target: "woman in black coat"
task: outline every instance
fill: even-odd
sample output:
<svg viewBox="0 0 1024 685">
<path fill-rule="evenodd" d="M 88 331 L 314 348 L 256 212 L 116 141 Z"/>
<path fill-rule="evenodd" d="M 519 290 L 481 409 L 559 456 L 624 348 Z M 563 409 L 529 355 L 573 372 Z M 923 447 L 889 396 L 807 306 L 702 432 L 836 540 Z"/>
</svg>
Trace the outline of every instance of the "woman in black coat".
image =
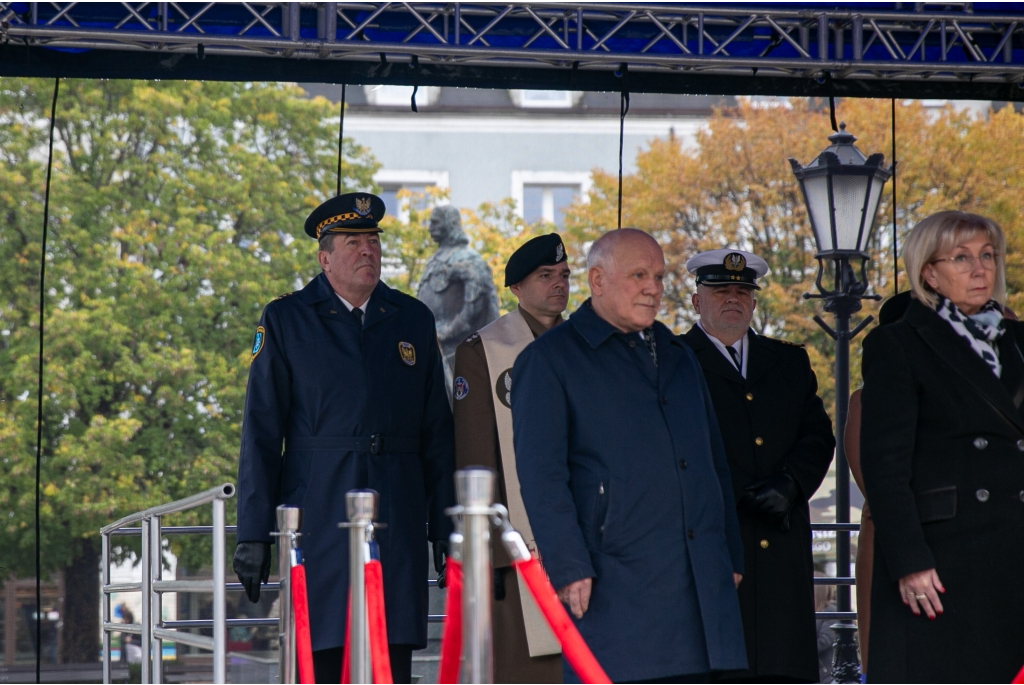
<svg viewBox="0 0 1024 685">
<path fill-rule="evenodd" d="M 917 224 L 905 245 L 904 258 L 914 298 L 901 322 L 875 329 L 864 341 L 861 449 L 863 475 L 876 529 L 876 552 L 872 592 L 871 682 L 1009 682 L 1024 663 L 1024 411 L 1024 359 L 1020 354 L 1024 325 L 1003 319 L 1005 239 L 999 227 L 987 218 L 960 212 L 941 212 Z"/>
</svg>

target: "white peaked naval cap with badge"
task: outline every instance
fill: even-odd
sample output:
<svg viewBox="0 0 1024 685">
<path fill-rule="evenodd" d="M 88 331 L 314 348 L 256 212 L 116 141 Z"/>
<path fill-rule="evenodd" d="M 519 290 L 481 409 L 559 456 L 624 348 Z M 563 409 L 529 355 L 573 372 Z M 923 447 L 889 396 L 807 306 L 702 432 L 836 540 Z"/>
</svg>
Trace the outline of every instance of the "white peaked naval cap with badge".
<svg viewBox="0 0 1024 685">
<path fill-rule="evenodd" d="M 718 249 L 697 254 L 686 262 L 686 269 L 695 276 L 697 285 L 713 286 L 728 285 L 743 285 L 760 290 L 757 279 L 769 273 L 768 264 L 761 258 L 750 252 L 732 249 Z"/>
</svg>

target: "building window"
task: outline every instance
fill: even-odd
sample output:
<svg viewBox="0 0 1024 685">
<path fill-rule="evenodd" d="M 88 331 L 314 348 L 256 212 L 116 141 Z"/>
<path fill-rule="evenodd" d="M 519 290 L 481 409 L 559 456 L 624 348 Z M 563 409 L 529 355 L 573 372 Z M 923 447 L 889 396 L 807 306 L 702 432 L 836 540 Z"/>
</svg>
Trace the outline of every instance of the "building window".
<svg viewBox="0 0 1024 685">
<path fill-rule="evenodd" d="M 570 205 L 579 200 L 586 202 L 592 182 L 590 172 L 548 172 L 514 171 L 512 175 L 512 196 L 516 203 L 517 211 L 527 223 L 535 223 L 541 221 L 555 225 L 559 229 L 564 228 L 564 214 Z"/>
<path fill-rule="evenodd" d="M 408 220 L 409 209 L 425 209 L 434 204 L 446 204 L 447 200 L 435 201 L 429 194 L 432 188 L 447 189 L 449 184 L 449 176 L 447 171 L 410 170 L 379 170 L 373 179 L 381 189 L 380 196 L 385 204 L 388 215 L 396 217 L 403 222 Z M 414 197 L 400 200 L 397 193 L 403 190 L 413 193 Z"/>
<path fill-rule="evenodd" d="M 411 101 L 414 90 L 413 86 L 402 86 L 382 85 L 380 86 L 364 86 L 364 90 L 367 100 L 370 105 L 386 107 L 411 107 Z M 418 107 L 430 106 L 437 102 L 441 88 L 432 86 L 421 86 L 416 92 L 416 102 Z"/>
<path fill-rule="evenodd" d="M 514 104 L 519 107 L 524 108 L 549 109 L 561 109 L 570 108 L 577 104 L 582 96 L 582 91 L 536 90 L 516 90 L 509 91 Z"/>
</svg>

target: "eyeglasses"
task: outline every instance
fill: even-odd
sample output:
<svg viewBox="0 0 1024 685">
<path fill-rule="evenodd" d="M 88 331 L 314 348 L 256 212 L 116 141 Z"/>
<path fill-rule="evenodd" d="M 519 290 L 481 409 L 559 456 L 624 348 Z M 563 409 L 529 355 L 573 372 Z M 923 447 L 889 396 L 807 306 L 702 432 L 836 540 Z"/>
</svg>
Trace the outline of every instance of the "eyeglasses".
<svg viewBox="0 0 1024 685">
<path fill-rule="evenodd" d="M 996 269 L 997 259 L 1000 253 L 993 251 L 985 251 L 977 258 L 970 254 L 960 254 L 953 257 L 931 260 L 933 264 L 940 262 L 950 262 L 958 273 L 968 273 L 974 270 L 977 262 L 979 259 L 983 268 L 990 271 Z"/>
</svg>

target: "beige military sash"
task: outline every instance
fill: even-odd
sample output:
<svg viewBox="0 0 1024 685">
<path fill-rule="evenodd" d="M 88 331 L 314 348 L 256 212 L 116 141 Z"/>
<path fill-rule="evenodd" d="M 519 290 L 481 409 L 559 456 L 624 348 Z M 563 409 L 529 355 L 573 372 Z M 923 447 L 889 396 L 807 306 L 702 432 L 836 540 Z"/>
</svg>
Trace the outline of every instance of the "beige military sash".
<svg viewBox="0 0 1024 685">
<path fill-rule="evenodd" d="M 510 406 L 511 371 L 517 357 L 534 339 L 533 332 L 517 308 L 480 330 L 479 335 L 484 346 L 493 396 L 509 515 L 513 527 L 520 532 L 530 549 L 535 550 L 536 546 L 521 494 L 515 459 L 512 418 Z M 551 631 L 521 577 L 516 572 L 530 656 L 534 657 L 561 653 L 560 644 Z"/>
</svg>

